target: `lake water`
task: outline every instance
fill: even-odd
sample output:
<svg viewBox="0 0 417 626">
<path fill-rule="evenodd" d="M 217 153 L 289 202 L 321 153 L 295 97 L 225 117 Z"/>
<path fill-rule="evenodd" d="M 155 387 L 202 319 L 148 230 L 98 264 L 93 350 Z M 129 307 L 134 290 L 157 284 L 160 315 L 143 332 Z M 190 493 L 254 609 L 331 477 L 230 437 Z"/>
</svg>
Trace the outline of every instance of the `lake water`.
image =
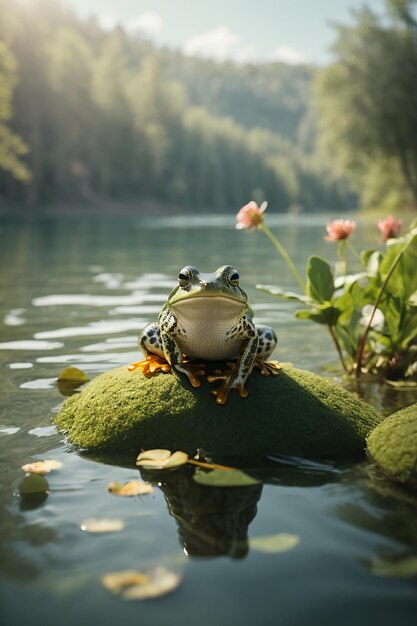
<svg viewBox="0 0 417 626">
<path fill-rule="evenodd" d="M 234 230 L 233 218 L 224 216 L 169 218 L 111 218 L 98 216 L 86 219 L 0 220 L 1 299 L 0 304 L 0 445 L 1 449 L 0 620 L 4 626 L 99 623 L 104 626 L 118 622 L 146 625 L 184 624 L 265 625 L 367 624 L 412 626 L 417 616 L 417 577 L 380 576 L 376 570 L 379 560 L 392 564 L 408 556 L 417 556 L 417 500 L 410 494 L 385 482 L 367 460 L 338 463 L 279 457 L 240 460 L 243 467 L 255 468 L 262 482 L 256 486 L 224 489 L 197 485 L 187 469 L 171 473 L 147 496 L 121 499 L 107 492 L 108 483 L 141 478 L 132 458 L 102 457 L 74 449 L 55 430 L 52 419 L 63 400 L 55 381 L 59 371 L 70 364 L 82 368 L 91 377 L 139 358 L 135 343 L 140 329 L 156 317 L 181 267 L 189 263 L 209 272 L 226 263 L 237 266 L 259 323 L 274 325 L 280 339 L 275 357 L 318 373 L 337 376 L 341 373 L 330 340 L 323 329 L 294 319 L 294 307 L 255 290 L 257 281 L 296 289 L 291 276 L 261 232 L 244 233 Z M 101 576 L 110 571 L 147 568 L 162 565 L 180 574 L 183 582 L 175 592 L 160 599 L 130 602 L 110 594 L 101 584 Z M 334 258 L 334 245 L 323 242 L 325 215 L 298 219 L 272 216 L 268 221 L 301 269 L 312 252 Z M 44 458 L 60 459 L 64 467 L 48 476 L 49 495 L 42 500 L 20 498 L 21 464 Z M 356 389 L 385 414 L 416 401 L 417 395 L 374 384 Z M 250 545 L 254 538 L 286 532 L 300 537 L 298 545 L 285 553 L 265 554 Z M 83 519 L 121 517 L 126 525 L 121 533 L 93 535 L 80 530 Z M 375 241 L 373 224 L 362 221 L 355 236 L 358 247 Z"/>
</svg>

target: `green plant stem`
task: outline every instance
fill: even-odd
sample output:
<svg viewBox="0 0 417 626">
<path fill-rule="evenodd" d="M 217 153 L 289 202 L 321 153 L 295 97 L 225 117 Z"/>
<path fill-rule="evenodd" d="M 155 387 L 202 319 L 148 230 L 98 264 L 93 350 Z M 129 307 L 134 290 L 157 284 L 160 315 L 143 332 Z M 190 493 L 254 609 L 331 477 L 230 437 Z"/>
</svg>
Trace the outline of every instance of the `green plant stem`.
<svg viewBox="0 0 417 626">
<path fill-rule="evenodd" d="M 345 241 L 346 245 L 349 249 L 360 262 L 360 255 L 355 248 L 348 239 L 343 240 Z"/>
<path fill-rule="evenodd" d="M 337 250 L 337 258 L 341 259 L 341 263 L 343 264 L 343 274 L 346 275 L 347 273 L 347 257 L 346 244 L 346 240 L 340 240 Z"/>
<path fill-rule="evenodd" d="M 267 236 L 281 255 L 283 258 L 292 274 L 303 291 L 306 295 L 306 287 L 292 260 L 287 252 L 284 247 L 277 238 L 265 224 L 261 223 L 259 227 Z"/>
<path fill-rule="evenodd" d="M 196 459 L 188 459 L 187 463 L 200 467 L 209 469 L 230 470 L 237 469 L 232 467 L 209 463 L 195 460 Z"/>
<path fill-rule="evenodd" d="M 357 353 L 355 367 L 356 369 L 355 373 L 357 378 L 360 376 L 362 367 L 363 353 L 364 353 L 367 337 L 371 328 L 374 317 L 380 303 L 386 287 L 402 256 L 409 242 L 406 242 L 396 256 L 386 277 L 381 286 L 365 331 L 360 340 Z"/>
<path fill-rule="evenodd" d="M 334 331 L 331 325 L 332 324 L 327 324 L 329 331 L 339 356 L 342 365 L 345 372 L 348 373 L 349 371 L 345 362 L 340 344 Z"/>
</svg>

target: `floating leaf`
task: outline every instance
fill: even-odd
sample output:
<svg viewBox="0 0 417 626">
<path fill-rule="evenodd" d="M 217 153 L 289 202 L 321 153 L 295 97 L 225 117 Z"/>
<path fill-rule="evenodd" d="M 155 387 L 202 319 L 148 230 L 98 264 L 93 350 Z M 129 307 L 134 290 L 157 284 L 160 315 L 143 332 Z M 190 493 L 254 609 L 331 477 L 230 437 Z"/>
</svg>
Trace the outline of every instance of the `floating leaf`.
<svg viewBox="0 0 417 626">
<path fill-rule="evenodd" d="M 399 390 L 404 390 L 415 389 L 417 386 L 417 382 L 415 381 L 410 380 L 400 381 L 394 381 L 386 379 L 385 379 L 384 383 L 385 382 L 392 387 L 393 387 Z"/>
<path fill-rule="evenodd" d="M 47 474 L 54 470 L 59 469 L 62 465 L 61 461 L 53 460 L 42 460 L 44 461 L 39 461 L 23 465 L 21 469 L 26 472 L 34 474 L 40 474 L 42 475 Z"/>
<path fill-rule="evenodd" d="M 139 454 L 136 461 L 136 465 L 148 469 L 162 470 L 163 469 L 172 469 L 178 467 L 187 463 L 189 459 L 188 455 L 186 453 L 179 451 L 172 453 L 168 450 L 162 449 L 153 449 L 155 450 L 144 451 Z"/>
<path fill-rule="evenodd" d="M 49 492 L 49 486 L 47 480 L 41 475 L 32 474 L 28 476 L 25 476 L 19 485 L 19 492 L 22 497 L 32 497 L 47 496 Z"/>
<path fill-rule="evenodd" d="M 102 578 L 103 585 L 110 591 L 118 595 L 127 600 L 141 600 L 159 597 L 174 591 L 179 585 L 182 579 L 180 575 L 166 569 L 165 567 L 159 566 L 145 573 L 134 570 L 130 570 L 106 574 Z"/>
<path fill-rule="evenodd" d="M 90 379 L 85 372 L 78 368 L 73 366 L 71 366 L 62 370 L 59 374 L 57 380 L 60 382 L 71 382 L 75 383 L 77 382 L 81 384 L 89 381 Z"/>
<path fill-rule="evenodd" d="M 209 472 L 199 469 L 197 469 L 192 478 L 199 484 L 214 487 L 238 487 L 258 484 L 260 481 L 252 477 L 240 470 L 235 469 L 225 470 L 215 469 Z"/>
<path fill-rule="evenodd" d="M 401 578 L 404 578 L 417 576 L 417 556 L 407 556 L 394 560 L 388 560 L 381 558 L 374 558 L 371 562 L 370 566 L 372 573 L 378 576 Z"/>
<path fill-rule="evenodd" d="M 92 518 L 88 518 L 81 523 L 81 530 L 92 533 L 120 532 L 124 527 L 124 523 L 121 518 L 105 519 L 107 518 L 98 519 Z"/>
<path fill-rule="evenodd" d="M 151 485 L 142 481 L 134 480 L 135 481 L 130 481 L 122 485 L 120 482 L 116 481 L 111 482 L 107 487 L 110 492 L 115 495 L 120 496 L 135 496 L 147 494 L 153 492 L 153 489 Z"/>
<path fill-rule="evenodd" d="M 125 571 L 113 572 L 106 574 L 102 577 L 102 582 L 105 588 L 113 593 L 117 594 L 121 593 L 124 589 L 134 585 L 140 585 L 148 582 L 149 578 L 146 574 L 133 570 L 123 570 Z"/>
<path fill-rule="evenodd" d="M 294 548 L 299 544 L 300 540 L 299 536 L 292 534 L 282 533 L 272 535 L 257 537 L 250 539 L 250 548 L 267 553 L 282 553 L 290 550 Z"/>
</svg>

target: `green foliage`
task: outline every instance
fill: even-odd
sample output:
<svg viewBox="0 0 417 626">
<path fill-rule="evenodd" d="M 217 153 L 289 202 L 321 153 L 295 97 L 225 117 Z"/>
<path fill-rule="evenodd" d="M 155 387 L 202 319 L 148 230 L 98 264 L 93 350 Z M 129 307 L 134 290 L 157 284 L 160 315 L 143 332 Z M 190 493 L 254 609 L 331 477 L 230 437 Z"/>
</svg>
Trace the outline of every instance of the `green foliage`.
<svg viewBox="0 0 417 626">
<path fill-rule="evenodd" d="M 318 303 L 323 304 L 331 300 L 331 298 L 334 292 L 334 285 L 333 276 L 329 264 L 319 257 L 312 256 L 308 259 L 306 271 L 307 280 L 306 287 L 307 294 Z"/>
<path fill-rule="evenodd" d="M 308 320 L 328 327 L 345 369 L 351 373 L 363 370 L 381 374 L 388 379 L 393 380 L 416 376 L 417 369 L 417 228 L 412 225 L 408 233 L 402 237 L 388 240 L 384 252 L 377 250 L 365 250 L 360 255 L 363 271 L 357 274 L 338 277 L 335 282 L 329 264 L 319 257 L 311 257 L 307 263 L 306 295 L 285 292 L 278 287 L 257 285 L 262 290 L 281 298 L 302 302 L 306 308 L 296 312 L 297 319 Z"/>
<path fill-rule="evenodd" d="M 315 101 L 321 135 L 321 146 L 328 155 L 332 168 L 340 174 L 348 175 L 353 186 L 360 191 L 363 204 L 372 207 L 384 205 L 385 210 L 417 203 L 417 91 L 410 86 L 417 84 L 417 32 L 416 23 L 412 16 L 414 1 L 391 0 L 388 4 L 392 18 L 391 23 L 379 18 L 366 8 L 356 14 L 356 24 L 348 27 L 338 27 L 338 38 L 334 47 L 336 61 L 318 74 L 315 86 Z"/>
<path fill-rule="evenodd" d="M 25 143 L 20 136 L 11 129 L 8 125 L 13 115 L 12 106 L 12 98 L 14 89 L 17 83 L 17 67 L 15 59 L 6 42 L 0 40 L 0 168 L 9 173 L 16 179 L 20 181 L 25 182 L 29 180 L 30 174 L 28 169 L 21 160 L 20 157 L 26 154 L 28 149 Z"/>
<path fill-rule="evenodd" d="M 13 109 L 13 129 L 0 130 L 1 159 L 22 179 L 31 171 L 32 179 L 26 187 L 11 184 L 8 176 L 0 173 L 0 193 L 4 198 L 30 204 L 83 201 L 83 204 L 107 201 L 115 205 L 128 202 L 150 210 L 157 205 L 183 210 L 222 210 L 243 205 L 251 198 L 263 200 L 266 196 L 278 211 L 284 211 L 294 203 L 310 210 L 344 208 L 352 199 L 343 183 L 328 174 L 312 152 L 314 125 L 309 103 L 310 84 L 315 70 L 307 67 L 295 68 L 278 63 L 242 67 L 187 58 L 176 52 L 157 49 L 147 42 L 129 36 L 119 27 L 106 33 L 92 20 L 82 21 L 60 3 L 53 0 L 34 0 L 28 3 L 0 0 L 5 18 L 0 24 L 0 43 L 16 61 L 9 73 L 11 83 L 2 79 L 0 102 L 6 98 Z M 25 155 L 27 145 L 30 149 L 24 161 L 17 158 Z"/>
</svg>

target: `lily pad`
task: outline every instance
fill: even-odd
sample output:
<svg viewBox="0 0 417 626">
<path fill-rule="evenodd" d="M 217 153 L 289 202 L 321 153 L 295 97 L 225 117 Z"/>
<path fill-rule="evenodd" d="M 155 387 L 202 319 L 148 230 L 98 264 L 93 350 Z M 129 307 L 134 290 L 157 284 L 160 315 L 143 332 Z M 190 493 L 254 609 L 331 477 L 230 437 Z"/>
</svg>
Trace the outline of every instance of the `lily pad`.
<svg viewBox="0 0 417 626">
<path fill-rule="evenodd" d="M 279 533 L 271 535 L 258 537 L 250 539 L 250 547 L 255 550 L 267 553 L 281 553 L 286 552 L 294 548 L 299 544 L 300 540 L 299 536 L 287 533 Z"/>
<path fill-rule="evenodd" d="M 240 470 L 235 469 L 225 470 L 216 469 L 209 471 L 207 471 L 197 468 L 194 474 L 193 478 L 197 483 L 211 487 L 239 487 L 259 484 L 260 481 L 252 477 Z"/>
<path fill-rule="evenodd" d="M 162 566 L 158 566 L 145 573 L 136 570 L 132 570 L 110 573 L 103 576 L 102 581 L 103 585 L 110 591 L 118 595 L 127 600 L 141 600 L 159 597 L 170 593 L 176 589 L 182 581 L 182 577 L 178 574 L 168 570 Z"/>
<path fill-rule="evenodd" d="M 122 484 L 116 480 L 112 482 L 107 486 L 108 491 L 115 495 L 120 496 L 136 496 L 148 494 L 153 492 L 153 487 L 149 484 L 139 480 L 135 480 Z"/>
</svg>

